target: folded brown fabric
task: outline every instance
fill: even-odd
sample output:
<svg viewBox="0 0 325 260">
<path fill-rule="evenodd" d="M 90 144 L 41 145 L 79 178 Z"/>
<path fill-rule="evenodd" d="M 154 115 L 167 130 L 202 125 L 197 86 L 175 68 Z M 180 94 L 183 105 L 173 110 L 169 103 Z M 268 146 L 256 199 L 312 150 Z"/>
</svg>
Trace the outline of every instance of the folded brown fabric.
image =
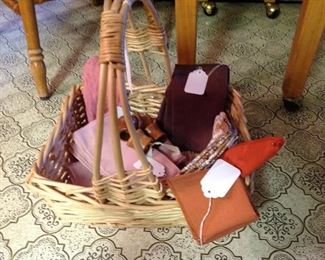
<svg viewBox="0 0 325 260">
<path fill-rule="evenodd" d="M 216 68 L 219 64 L 208 64 L 208 65 L 176 65 L 171 81 L 166 91 L 165 98 L 162 104 L 157 120 L 158 125 L 164 130 L 172 143 L 184 151 L 189 150 L 189 151 L 200 152 L 205 149 L 211 138 L 211 133 L 215 117 L 222 111 L 224 111 L 227 99 L 229 83 L 229 69 L 226 65 L 222 65 Z M 205 91 L 203 95 L 190 94 L 185 92 L 184 89 L 189 73 L 198 68 L 200 66 L 207 74 L 214 69 L 209 77 Z"/>
<path fill-rule="evenodd" d="M 168 179 L 167 183 L 171 189 L 181 207 L 189 227 L 195 240 L 200 244 L 208 243 L 218 238 L 226 235 L 257 220 L 258 219 L 258 215 L 250 201 L 248 192 L 241 178 L 238 178 L 225 197 L 221 198 L 211 199 L 212 204 L 208 215 L 204 222 L 202 233 L 202 241 L 200 241 L 200 226 L 202 221 L 208 210 L 209 204 L 209 199 L 204 196 L 199 183 L 208 170 L 203 170 L 196 172 L 186 174 Z"/>
</svg>

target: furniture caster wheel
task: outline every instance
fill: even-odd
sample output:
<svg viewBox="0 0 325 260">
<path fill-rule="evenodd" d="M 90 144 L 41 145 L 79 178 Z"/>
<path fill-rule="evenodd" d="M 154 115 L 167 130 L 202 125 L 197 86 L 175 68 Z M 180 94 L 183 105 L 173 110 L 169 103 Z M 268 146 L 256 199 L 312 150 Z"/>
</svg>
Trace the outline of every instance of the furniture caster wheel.
<svg viewBox="0 0 325 260">
<path fill-rule="evenodd" d="M 92 0 L 92 3 L 94 6 L 98 6 L 103 4 L 103 0 Z"/>
<path fill-rule="evenodd" d="M 291 112 L 295 112 L 299 110 L 302 106 L 302 100 L 300 99 L 293 99 L 285 98 L 283 99 L 284 107 L 285 107 L 287 111 Z"/>
<path fill-rule="evenodd" d="M 211 16 L 216 14 L 217 10 L 217 8 L 215 2 L 211 1 L 204 1 L 206 2 L 202 2 L 201 5 L 204 11 L 204 12 L 207 16 Z"/>
<path fill-rule="evenodd" d="M 267 16 L 272 19 L 277 18 L 280 13 L 280 9 L 279 4 L 275 3 L 265 3 L 266 13 Z"/>
</svg>

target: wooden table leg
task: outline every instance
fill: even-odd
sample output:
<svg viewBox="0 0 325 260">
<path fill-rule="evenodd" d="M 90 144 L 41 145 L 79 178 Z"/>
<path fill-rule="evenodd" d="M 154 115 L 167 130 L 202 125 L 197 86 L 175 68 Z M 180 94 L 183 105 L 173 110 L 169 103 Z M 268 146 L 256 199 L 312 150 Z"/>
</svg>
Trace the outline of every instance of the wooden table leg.
<svg viewBox="0 0 325 260">
<path fill-rule="evenodd" d="M 41 99 L 47 99 L 50 95 L 50 94 L 47 88 L 46 75 L 46 68 L 44 63 L 43 58 L 42 50 L 40 46 L 36 16 L 35 9 L 33 2 L 33 0 L 19 0 L 19 7 L 23 23 L 28 50 L 28 54 L 30 62 L 30 68 L 33 78 L 35 82 L 38 94 Z"/>
<path fill-rule="evenodd" d="M 194 64 L 196 56 L 196 40 L 197 18 L 197 0 L 175 0 L 176 26 L 176 33 L 177 49 L 178 63 L 183 64 Z"/>
<path fill-rule="evenodd" d="M 325 26 L 325 0 L 304 0 L 302 5 L 300 14 L 290 55 L 285 74 L 283 85 L 283 98 L 289 102 L 297 100 L 302 94 L 307 77 L 321 37 Z"/>
</svg>

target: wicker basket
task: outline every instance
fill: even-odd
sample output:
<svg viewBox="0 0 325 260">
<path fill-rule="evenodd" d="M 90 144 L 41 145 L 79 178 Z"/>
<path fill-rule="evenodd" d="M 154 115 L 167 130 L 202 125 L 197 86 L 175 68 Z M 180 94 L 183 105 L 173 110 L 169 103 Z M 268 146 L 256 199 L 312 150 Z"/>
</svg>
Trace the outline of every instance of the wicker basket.
<svg viewBox="0 0 325 260">
<path fill-rule="evenodd" d="M 136 133 L 131 123 L 129 110 L 156 115 L 171 75 L 170 64 L 166 46 L 165 32 L 159 23 L 158 18 L 153 6 L 149 0 L 142 0 L 148 23 L 145 29 L 136 27 L 130 11 L 135 0 L 124 1 L 115 0 L 112 5 L 110 1 L 105 2 L 101 20 L 100 43 L 100 76 L 99 97 L 97 113 L 96 148 L 92 183 L 92 187 L 85 187 L 69 184 L 70 175 L 68 166 L 72 159 L 71 151 L 72 133 L 87 123 L 85 107 L 81 90 L 81 86 L 74 86 L 70 94 L 63 104 L 60 117 L 56 126 L 47 143 L 43 148 L 27 180 L 28 186 L 45 198 L 56 214 L 65 220 L 87 224 L 117 226 L 177 226 L 186 224 L 181 209 L 170 190 L 166 190 L 152 173 L 152 169 L 142 150 Z M 117 122 L 116 99 L 116 91 L 120 96 L 127 126 L 143 168 L 139 170 L 128 171 L 124 170 L 119 138 L 119 131 Z M 112 143 L 116 169 L 116 174 L 112 177 L 101 177 L 99 173 L 103 130 L 103 119 L 106 88 L 108 92 Z M 124 79 L 125 64 L 124 59 L 124 40 L 126 38 L 128 50 L 139 53 L 144 69 L 144 74 L 149 83 L 141 86 L 127 86 L 133 89 L 128 96 Z M 246 123 L 239 97 L 235 90 L 230 90 L 227 114 L 239 131 L 243 139 L 249 139 Z M 151 79 L 145 53 L 152 52 L 162 56 L 165 62 L 167 78 L 165 85 L 155 85 Z"/>
</svg>

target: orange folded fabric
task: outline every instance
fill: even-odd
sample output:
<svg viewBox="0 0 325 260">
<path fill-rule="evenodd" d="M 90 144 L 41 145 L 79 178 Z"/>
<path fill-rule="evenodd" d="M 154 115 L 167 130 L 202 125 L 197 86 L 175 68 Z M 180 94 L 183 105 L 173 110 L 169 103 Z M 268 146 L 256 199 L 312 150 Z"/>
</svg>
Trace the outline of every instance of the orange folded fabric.
<svg viewBox="0 0 325 260">
<path fill-rule="evenodd" d="M 234 146 L 228 149 L 220 158 L 224 160 L 233 165 L 241 170 L 241 176 L 246 176 L 250 175 L 267 161 L 277 154 L 277 152 L 281 149 L 285 142 L 285 139 L 281 137 L 265 137 L 263 138 L 244 142 Z"/>
<path fill-rule="evenodd" d="M 186 174 L 168 179 L 167 182 L 181 207 L 189 227 L 195 240 L 200 244 L 207 243 L 232 232 L 258 219 L 258 215 L 250 201 L 246 188 L 241 178 L 238 178 L 232 187 L 228 192 L 225 197 L 221 198 L 211 199 L 212 201 L 210 212 L 205 220 L 202 231 L 202 241 L 200 241 L 200 225 L 208 209 L 209 203 L 209 199 L 204 196 L 201 188 L 200 181 L 208 170 L 203 170 L 196 172 Z"/>
</svg>

